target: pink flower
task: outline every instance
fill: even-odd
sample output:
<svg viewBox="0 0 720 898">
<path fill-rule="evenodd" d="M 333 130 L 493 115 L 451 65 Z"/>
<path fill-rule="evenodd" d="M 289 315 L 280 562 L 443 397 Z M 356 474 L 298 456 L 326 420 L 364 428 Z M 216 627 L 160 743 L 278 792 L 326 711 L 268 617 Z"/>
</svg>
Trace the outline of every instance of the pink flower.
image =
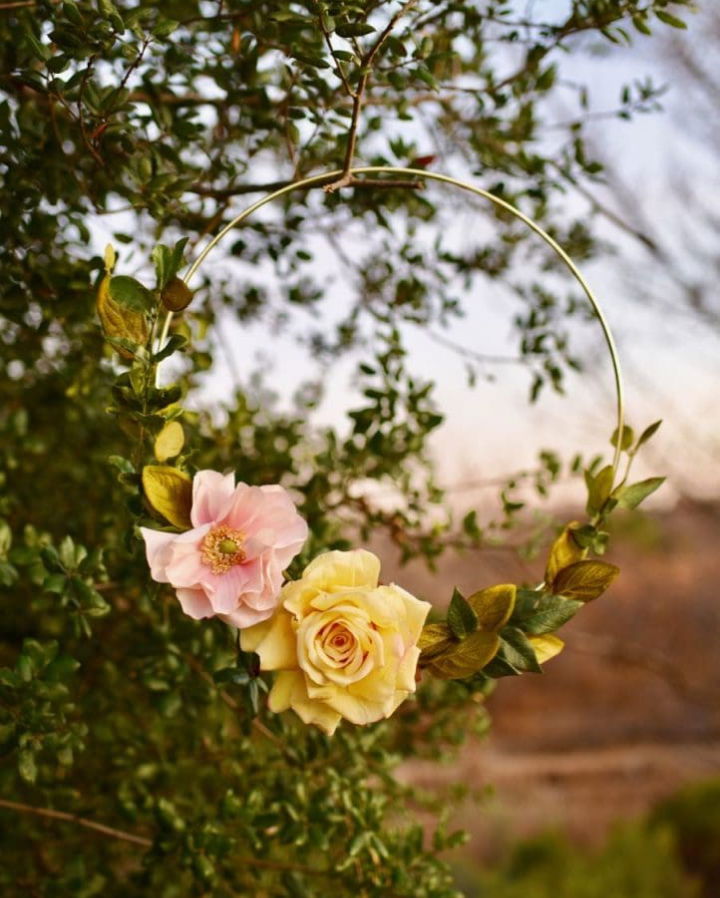
<svg viewBox="0 0 720 898">
<path fill-rule="evenodd" d="M 184 612 L 192 618 L 199 619 L 217 615 L 230 624 L 240 628 L 251 626 L 267 619 L 273 614 L 283 581 L 283 571 L 301 548 L 307 538 L 308 528 L 287 491 L 278 485 L 256 487 L 241 483 L 235 485 L 234 476 L 205 469 L 194 476 L 191 515 L 192 529 L 180 534 L 161 532 L 141 527 L 152 577 L 158 582 L 171 584 L 175 589 Z"/>
</svg>

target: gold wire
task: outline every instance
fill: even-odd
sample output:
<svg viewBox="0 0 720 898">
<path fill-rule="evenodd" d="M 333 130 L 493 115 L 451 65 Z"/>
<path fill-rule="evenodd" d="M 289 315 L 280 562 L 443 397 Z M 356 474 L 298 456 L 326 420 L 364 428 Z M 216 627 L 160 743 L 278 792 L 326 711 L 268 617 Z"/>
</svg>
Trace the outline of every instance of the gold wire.
<svg viewBox="0 0 720 898">
<path fill-rule="evenodd" d="M 601 327 L 612 364 L 616 404 L 616 424 L 618 437 L 612 464 L 613 471 L 617 474 L 621 452 L 621 441 L 624 425 L 624 395 L 622 375 L 617 347 L 604 312 L 589 285 L 575 264 L 562 247 L 534 221 L 508 202 L 483 189 L 447 175 L 422 169 L 388 166 L 364 166 L 351 169 L 349 173 L 352 177 L 359 175 L 382 174 L 400 175 L 448 184 L 481 197 L 508 212 L 540 236 L 564 263 L 582 289 L 594 312 Z M 243 210 L 218 232 L 207 244 L 187 271 L 185 280 L 188 284 L 208 255 L 228 233 L 262 207 L 291 192 L 316 186 L 324 182 L 331 183 L 346 173 L 337 170 L 295 181 L 263 197 Z M 163 325 L 159 346 L 164 346 L 174 313 L 168 312 Z"/>
</svg>

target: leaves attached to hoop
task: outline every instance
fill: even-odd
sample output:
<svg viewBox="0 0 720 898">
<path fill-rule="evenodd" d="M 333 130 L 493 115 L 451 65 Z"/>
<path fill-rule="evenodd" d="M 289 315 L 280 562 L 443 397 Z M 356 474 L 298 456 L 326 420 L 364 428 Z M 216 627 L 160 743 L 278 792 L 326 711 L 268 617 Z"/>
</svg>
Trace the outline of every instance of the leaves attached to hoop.
<svg viewBox="0 0 720 898">
<path fill-rule="evenodd" d="M 560 570 L 585 558 L 587 550 L 579 545 L 573 533 L 581 526 L 578 522 L 570 522 L 563 530 L 551 546 L 545 574 L 545 582 L 551 587 Z"/>
<path fill-rule="evenodd" d="M 116 301 L 111 295 L 110 287 L 111 277 L 107 275 L 101 280 L 97 296 L 96 307 L 105 336 L 124 358 L 133 358 L 135 354 L 134 347 L 144 347 L 147 341 L 149 332 L 147 321 L 143 313 L 126 308 Z"/>
<path fill-rule="evenodd" d="M 148 503 L 153 510 L 179 529 L 186 530 L 192 526 L 190 518 L 190 510 L 192 502 L 192 481 L 188 475 L 176 468 L 162 465 L 150 465 L 144 467 L 142 471 L 142 484 L 144 493 Z"/>
<path fill-rule="evenodd" d="M 612 564 L 597 560 L 584 560 L 568 566 L 559 572 L 553 584 L 553 589 L 558 595 L 584 603 L 596 599 L 607 589 L 619 573 L 619 568 Z"/>
<path fill-rule="evenodd" d="M 478 630 L 454 645 L 451 651 L 441 654 L 428 665 L 429 671 L 435 676 L 442 679 L 459 679 L 469 677 L 481 670 L 496 654 L 500 645 L 500 639 L 496 633 Z"/>
</svg>

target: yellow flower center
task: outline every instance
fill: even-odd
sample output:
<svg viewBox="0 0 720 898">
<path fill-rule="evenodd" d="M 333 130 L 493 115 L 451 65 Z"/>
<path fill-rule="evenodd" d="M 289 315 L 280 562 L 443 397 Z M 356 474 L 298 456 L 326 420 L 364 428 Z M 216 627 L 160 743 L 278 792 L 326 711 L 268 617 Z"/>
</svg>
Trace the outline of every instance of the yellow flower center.
<svg viewBox="0 0 720 898">
<path fill-rule="evenodd" d="M 243 563 L 247 557 L 243 548 L 245 536 L 242 531 L 223 526 L 214 527 L 204 538 L 201 547 L 201 556 L 203 563 L 210 567 L 213 574 L 224 574 L 234 566 Z"/>
</svg>

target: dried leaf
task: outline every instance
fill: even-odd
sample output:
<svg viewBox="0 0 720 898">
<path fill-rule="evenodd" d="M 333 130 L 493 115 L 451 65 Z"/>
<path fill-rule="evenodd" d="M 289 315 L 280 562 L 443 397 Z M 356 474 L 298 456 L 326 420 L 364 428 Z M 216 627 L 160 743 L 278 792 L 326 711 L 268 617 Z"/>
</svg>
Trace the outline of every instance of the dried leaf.
<svg viewBox="0 0 720 898">
<path fill-rule="evenodd" d="M 169 311 L 176 312 L 184 310 L 192 301 L 194 293 L 180 277 L 173 277 L 162 290 L 161 295 L 161 301 L 165 309 Z"/>
</svg>

